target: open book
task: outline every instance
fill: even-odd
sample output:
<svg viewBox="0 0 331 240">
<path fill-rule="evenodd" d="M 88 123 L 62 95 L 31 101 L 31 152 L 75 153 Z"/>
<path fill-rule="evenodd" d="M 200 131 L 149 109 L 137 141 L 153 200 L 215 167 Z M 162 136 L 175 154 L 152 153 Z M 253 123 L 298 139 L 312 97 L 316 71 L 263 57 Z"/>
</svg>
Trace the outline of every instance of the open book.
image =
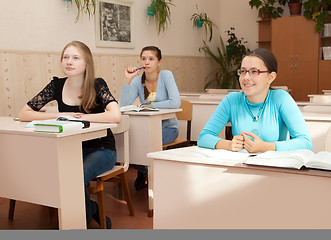
<svg viewBox="0 0 331 240">
<path fill-rule="evenodd" d="M 120 108 L 120 111 L 123 112 L 128 112 L 133 111 L 137 112 L 142 111 L 158 111 L 160 110 L 156 108 L 149 104 L 145 104 L 147 103 L 143 104 L 138 105 L 140 106 L 132 105 L 124 106 Z"/>
<path fill-rule="evenodd" d="M 239 152 L 235 152 L 224 150 L 199 148 L 195 148 L 195 152 L 205 156 L 218 159 L 227 160 L 231 159 L 234 160 L 241 161 L 246 164 L 253 165 L 268 166 L 272 167 L 289 168 L 299 169 L 304 168 L 311 168 L 316 169 L 331 170 L 331 152 L 322 151 L 316 154 L 309 150 L 304 149 L 300 150 L 288 151 L 268 151 L 264 153 L 250 154 L 247 151 L 243 150 Z"/>
<path fill-rule="evenodd" d="M 264 153 L 259 154 L 253 157 L 249 157 L 245 162 L 247 164 L 276 167 L 291 168 L 299 169 L 304 167 L 308 168 L 328 170 L 331 170 L 331 152 L 321 151 L 316 154 L 309 150 L 303 149 L 302 150 L 288 151 L 283 152 L 273 151 L 268 151 Z"/>
</svg>

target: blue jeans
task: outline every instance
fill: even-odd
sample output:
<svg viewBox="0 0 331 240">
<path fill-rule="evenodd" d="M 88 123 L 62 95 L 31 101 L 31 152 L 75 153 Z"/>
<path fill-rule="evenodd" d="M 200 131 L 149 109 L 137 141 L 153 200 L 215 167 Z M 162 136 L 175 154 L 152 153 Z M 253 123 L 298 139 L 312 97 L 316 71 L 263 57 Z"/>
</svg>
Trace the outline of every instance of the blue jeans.
<svg viewBox="0 0 331 240">
<path fill-rule="evenodd" d="M 102 173 L 113 168 L 117 160 L 116 152 L 108 149 L 83 149 L 83 160 L 84 178 L 85 194 L 86 214 L 86 218 L 87 224 L 92 220 L 92 216 L 98 212 L 96 201 L 95 202 L 90 199 L 90 195 L 86 185 L 97 176 Z"/>
<path fill-rule="evenodd" d="M 179 133 L 177 128 L 170 128 L 164 127 L 166 128 L 162 128 L 162 143 L 163 145 L 166 144 L 173 142 L 178 136 Z"/>
<path fill-rule="evenodd" d="M 162 128 L 162 145 L 170 143 L 174 141 L 178 136 L 179 132 L 177 128 L 170 128 L 164 127 L 166 128 Z M 138 174 L 145 175 L 147 175 L 148 170 L 146 166 L 141 165 L 137 165 L 135 168 L 138 170 Z"/>
</svg>

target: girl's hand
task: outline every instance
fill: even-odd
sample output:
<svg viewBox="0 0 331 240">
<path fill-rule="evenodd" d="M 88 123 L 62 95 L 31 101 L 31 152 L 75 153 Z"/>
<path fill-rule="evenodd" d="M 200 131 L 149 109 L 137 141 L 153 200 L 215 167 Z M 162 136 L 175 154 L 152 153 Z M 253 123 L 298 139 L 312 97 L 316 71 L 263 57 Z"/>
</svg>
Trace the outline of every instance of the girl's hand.
<svg viewBox="0 0 331 240">
<path fill-rule="evenodd" d="M 69 115 L 76 118 L 81 119 L 82 119 L 82 116 L 85 115 L 86 115 L 86 114 L 78 112 L 62 112 L 58 115 L 60 116 L 65 115 Z"/>
<path fill-rule="evenodd" d="M 131 83 L 132 79 L 138 75 L 140 71 L 139 69 L 138 71 L 136 67 L 129 67 L 127 68 L 126 68 L 124 76 L 125 76 L 124 79 L 124 83 L 128 85 L 129 84 Z"/>
<path fill-rule="evenodd" d="M 80 119 L 83 119 L 83 116 L 86 114 L 82 113 L 75 113 L 74 112 L 73 117 Z"/>
<path fill-rule="evenodd" d="M 244 148 L 250 153 L 263 152 L 271 150 L 271 151 L 275 151 L 276 149 L 275 143 L 266 142 L 260 139 L 258 136 L 251 132 L 242 132 L 241 135 L 243 136 L 244 140 Z M 250 136 L 251 138 L 247 137 Z"/>
<path fill-rule="evenodd" d="M 241 135 L 238 135 L 234 136 L 231 142 L 231 147 L 230 145 L 231 151 L 239 151 L 243 149 L 244 147 L 244 137 Z"/>
</svg>

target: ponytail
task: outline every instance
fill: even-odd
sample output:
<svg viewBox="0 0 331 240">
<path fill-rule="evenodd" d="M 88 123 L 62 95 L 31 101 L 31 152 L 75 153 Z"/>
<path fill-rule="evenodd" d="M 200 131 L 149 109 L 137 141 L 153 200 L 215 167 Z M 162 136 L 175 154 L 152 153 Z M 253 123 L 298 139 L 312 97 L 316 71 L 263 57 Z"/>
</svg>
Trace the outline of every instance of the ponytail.
<svg viewBox="0 0 331 240">
<path fill-rule="evenodd" d="M 147 88 L 145 83 L 146 77 L 145 71 L 142 75 L 141 81 L 142 85 L 144 88 L 144 99 L 147 99 L 150 93 L 149 92 Z"/>
</svg>

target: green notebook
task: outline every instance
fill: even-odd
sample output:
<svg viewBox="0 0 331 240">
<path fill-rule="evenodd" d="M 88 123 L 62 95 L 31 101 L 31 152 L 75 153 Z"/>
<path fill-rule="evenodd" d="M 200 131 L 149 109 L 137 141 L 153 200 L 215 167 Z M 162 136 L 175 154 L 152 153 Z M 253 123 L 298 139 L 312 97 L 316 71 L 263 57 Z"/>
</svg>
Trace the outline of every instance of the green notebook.
<svg viewBox="0 0 331 240">
<path fill-rule="evenodd" d="M 84 125 L 82 122 L 61 121 L 53 120 L 44 120 L 42 121 L 38 121 L 34 124 L 35 128 L 34 131 L 37 132 L 41 132 L 58 133 L 65 132 L 69 131 L 82 129 Z"/>
</svg>

